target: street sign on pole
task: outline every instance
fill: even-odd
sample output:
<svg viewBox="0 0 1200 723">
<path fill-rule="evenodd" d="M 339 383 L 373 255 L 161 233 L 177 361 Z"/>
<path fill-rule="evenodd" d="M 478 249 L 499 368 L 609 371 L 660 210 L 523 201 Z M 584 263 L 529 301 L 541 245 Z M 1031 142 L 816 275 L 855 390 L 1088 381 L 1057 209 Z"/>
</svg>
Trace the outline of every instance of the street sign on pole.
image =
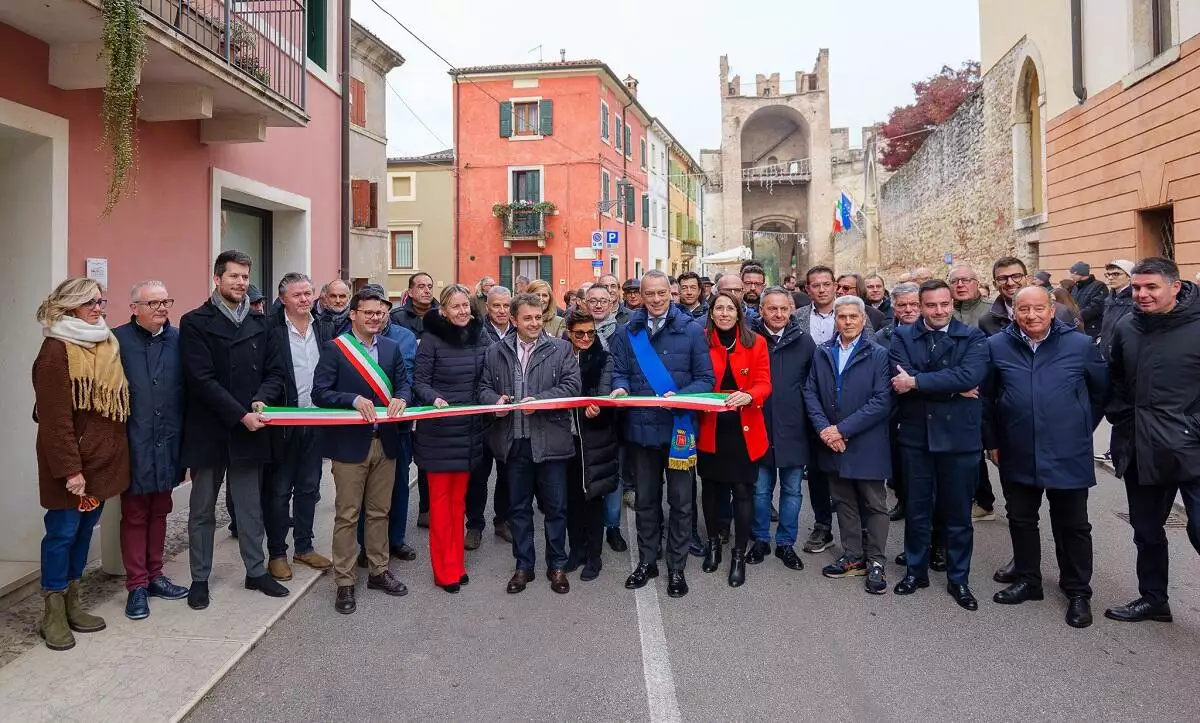
<svg viewBox="0 0 1200 723">
<path fill-rule="evenodd" d="M 599 278 L 602 274 L 602 269 L 599 267 L 595 267 L 591 270 L 593 270 L 593 275 L 595 278 Z"/>
<path fill-rule="evenodd" d="M 599 243 L 603 243 L 604 237 L 604 231 L 596 230 L 591 235 L 591 240 L 593 244 Z"/>
<path fill-rule="evenodd" d="M 607 245 L 611 246 L 615 246 L 619 245 L 619 231 L 615 230 L 606 230 L 605 235 Z"/>
<path fill-rule="evenodd" d="M 591 248 L 595 250 L 603 250 L 604 246 L 604 242 L 602 238 L 597 239 L 593 239 L 591 242 Z"/>
<path fill-rule="evenodd" d="M 602 269 L 604 264 L 603 259 L 592 259 L 592 265 L 593 269 Z"/>
</svg>

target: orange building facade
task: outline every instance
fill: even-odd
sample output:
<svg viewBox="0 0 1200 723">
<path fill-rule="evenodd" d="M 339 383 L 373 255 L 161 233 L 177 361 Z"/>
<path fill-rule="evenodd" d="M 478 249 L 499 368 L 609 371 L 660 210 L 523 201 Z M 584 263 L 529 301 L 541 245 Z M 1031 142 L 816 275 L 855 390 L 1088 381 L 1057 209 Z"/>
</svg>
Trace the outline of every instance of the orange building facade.
<svg viewBox="0 0 1200 723">
<path fill-rule="evenodd" d="M 649 200 L 647 184 L 647 131 L 652 119 L 637 100 L 637 81 L 630 77 L 622 82 L 601 60 L 464 68 L 453 73 L 456 162 L 455 217 L 455 279 L 472 285 L 485 275 L 512 289 L 514 277 L 541 278 L 551 283 L 557 297 L 606 271 L 623 279 L 638 276 L 649 267 Z M 616 231 L 618 243 L 593 247 L 594 232 Z"/>
<path fill-rule="evenodd" d="M 1187 279 L 1200 269 L 1200 34 L 1164 51 L 1156 62 L 1095 94 L 1085 102 L 1053 119 L 1047 127 L 1046 145 L 1049 221 L 1049 238 L 1041 243 L 1041 266 L 1061 274 L 1076 261 L 1088 261 L 1094 269 L 1115 258 L 1138 259 L 1150 256 L 1174 257 Z"/>
</svg>

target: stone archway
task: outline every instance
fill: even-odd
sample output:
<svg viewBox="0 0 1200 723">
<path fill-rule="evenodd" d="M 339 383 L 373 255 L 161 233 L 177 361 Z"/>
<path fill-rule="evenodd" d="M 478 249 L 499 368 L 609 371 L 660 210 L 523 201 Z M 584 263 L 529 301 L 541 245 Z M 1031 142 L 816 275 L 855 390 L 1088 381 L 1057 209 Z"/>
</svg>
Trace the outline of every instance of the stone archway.
<svg viewBox="0 0 1200 723">
<path fill-rule="evenodd" d="M 753 231 L 750 244 L 754 257 L 762 262 L 770 283 L 780 283 L 784 276 L 796 273 L 801 261 L 802 250 L 798 242 L 798 218 L 784 215 L 772 215 L 754 219 L 750 226 Z"/>
</svg>

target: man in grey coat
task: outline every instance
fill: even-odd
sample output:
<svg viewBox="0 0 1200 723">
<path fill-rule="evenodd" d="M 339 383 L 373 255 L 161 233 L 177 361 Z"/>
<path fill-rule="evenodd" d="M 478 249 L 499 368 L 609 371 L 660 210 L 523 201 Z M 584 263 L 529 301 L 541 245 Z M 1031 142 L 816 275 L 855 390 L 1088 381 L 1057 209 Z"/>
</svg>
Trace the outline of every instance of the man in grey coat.
<svg viewBox="0 0 1200 723">
<path fill-rule="evenodd" d="M 532 504 L 535 487 L 543 512 L 550 588 L 561 595 L 570 591 L 565 571 L 568 561 L 566 546 L 566 461 L 575 455 L 569 410 L 511 412 L 500 410 L 488 433 L 488 445 L 496 460 L 507 465 L 510 504 L 509 519 L 516 569 L 506 588 L 509 594 L 521 593 L 534 576 L 535 557 Z M 511 302 L 510 312 L 518 332 L 492 345 L 485 358 L 479 393 L 482 404 L 502 404 L 578 396 L 582 387 L 578 362 L 568 342 L 548 337 L 542 329 L 542 301 L 533 294 L 518 294 Z"/>
</svg>

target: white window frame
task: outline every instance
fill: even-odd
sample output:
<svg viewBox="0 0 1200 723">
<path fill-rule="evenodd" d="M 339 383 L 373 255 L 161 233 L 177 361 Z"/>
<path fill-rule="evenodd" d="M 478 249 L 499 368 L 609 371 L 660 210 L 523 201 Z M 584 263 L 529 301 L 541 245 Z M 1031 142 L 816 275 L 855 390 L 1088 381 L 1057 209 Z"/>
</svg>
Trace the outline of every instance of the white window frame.
<svg viewBox="0 0 1200 723">
<path fill-rule="evenodd" d="M 613 114 L 614 122 L 610 126 L 614 131 L 614 140 L 613 147 L 620 152 L 624 153 L 624 123 L 617 114 Z"/>
<path fill-rule="evenodd" d="M 416 178 L 417 174 L 414 172 L 395 172 L 389 171 L 387 174 L 387 202 L 409 202 L 416 201 Z M 409 194 L 405 196 L 398 196 L 393 194 L 394 186 L 393 179 L 408 177 L 410 184 Z"/>
<path fill-rule="evenodd" d="M 527 276 L 531 281 L 535 280 L 539 278 L 538 273 L 540 269 L 539 262 L 540 254 L 515 254 L 510 256 L 512 259 L 512 282 L 514 287 L 513 291 L 515 294 L 515 288 L 516 278 L 523 275 L 520 272 L 520 262 L 523 260 L 532 260 L 534 267 L 534 272 Z"/>
<path fill-rule="evenodd" d="M 388 226 L 388 268 L 389 274 L 410 274 L 420 269 L 419 262 L 419 223 L 403 223 Z M 397 267 L 392 265 L 393 261 L 394 242 L 393 233 L 412 232 L 412 267 Z"/>
<path fill-rule="evenodd" d="M 513 176 L 514 172 L 523 171 L 539 171 L 539 199 L 545 202 L 545 167 L 542 165 L 534 166 L 507 166 L 507 193 L 505 203 L 513 203 L 514 180 Z"/>
<path fill-rule="evenodd" d="M 611 137 L 613 127 L 610 120 L 608 127 L 609 131 L 607 137 L 604 133 L 604 123 L 602 120 L 600 130 L 600 137 L 602 142 L 609 145 L 612 145 Z M 610 109 L 608 104 L 602 100 L 600 104 L 604 119 L 609 117 Z"/>
<path fill-rule="evenodd" d="M 536 97 L 516 97 L 508 99 L 512 109 L 512 134 L 507 140 L 510 142 L 519 142 L 541 140 L 545 137 L 541 132 L 540 125 L 540 101 L 544 99 L 541 95 Z M 537 106 L 537 112 L 535 116 L 538 126 L 537 133 L 528 135 L 517 135 L 517 117 L 516 108 L 517 104 L 532 103 Z"/>
<path fill-rule="evenodd" d="M 647 169 L 647 165 L 648 161 L 645 163 L 642 162 L 642 156 L 649 157 L 649 144 L 648 140 L 645 136 L 641 136 L 639 142 L 639 156 L 638 160 L 640 165 L 640 168 L 644 173 Z M 642 150 L 644 147 L 646 151 L 643 155 Z"/>
</svg>

